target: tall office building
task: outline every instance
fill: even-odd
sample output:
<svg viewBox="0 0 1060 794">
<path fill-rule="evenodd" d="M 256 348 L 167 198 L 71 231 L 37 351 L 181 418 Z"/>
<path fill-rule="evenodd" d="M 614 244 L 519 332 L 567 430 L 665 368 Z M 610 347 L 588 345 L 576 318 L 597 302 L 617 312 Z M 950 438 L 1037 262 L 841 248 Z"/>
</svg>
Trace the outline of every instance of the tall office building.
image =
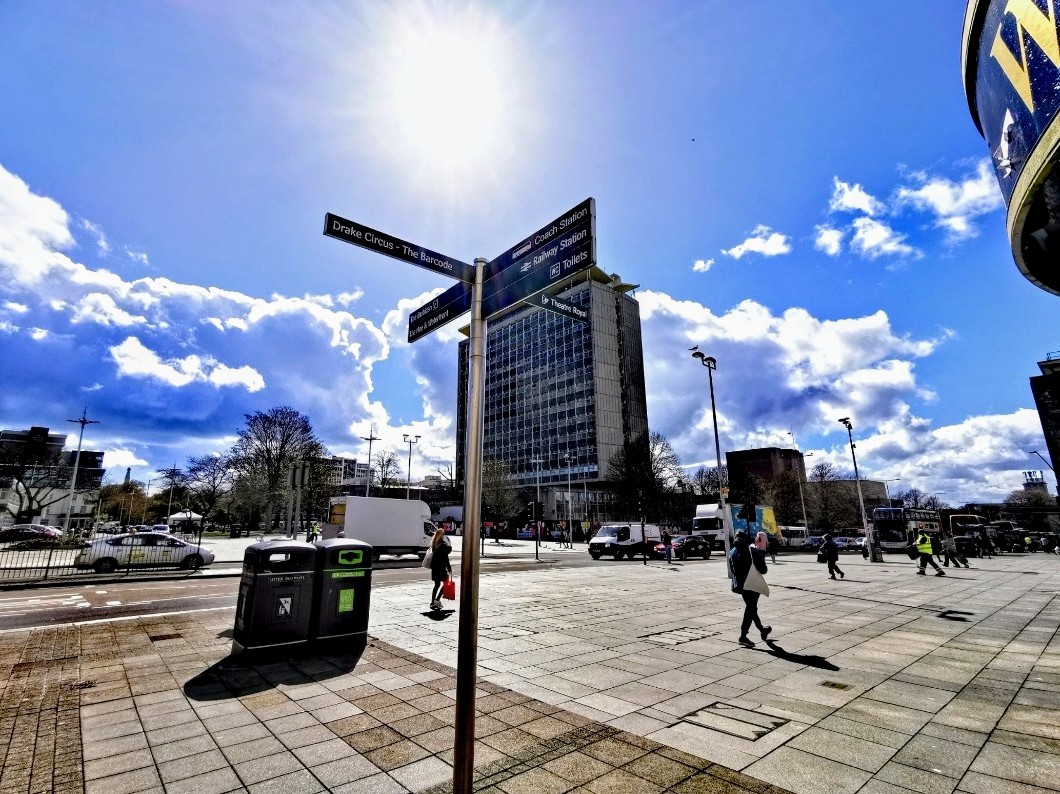
<svg viewBox="0 0 1060 794">
<path fill-rule="evenodd" d="M 589 312 L 589 322 L 579 322 L 544 309 L 518 304 L 511 311 L 487 323 L 483 459 L 506 462 L 516 486 L 532 492 L 540 485 L 545 518 L 583 520 L 617 518 L 610 513 L 611 494 L 605 486 L 612 457 L 648 431 L 639 306 L 631 293 L 636 287 L 593 267 L 588 276 L 558 295 Z M 457 479 L 464 481 L 469 363 L 469 340 L 460 343 L 457 409 Z"/>
</svg>

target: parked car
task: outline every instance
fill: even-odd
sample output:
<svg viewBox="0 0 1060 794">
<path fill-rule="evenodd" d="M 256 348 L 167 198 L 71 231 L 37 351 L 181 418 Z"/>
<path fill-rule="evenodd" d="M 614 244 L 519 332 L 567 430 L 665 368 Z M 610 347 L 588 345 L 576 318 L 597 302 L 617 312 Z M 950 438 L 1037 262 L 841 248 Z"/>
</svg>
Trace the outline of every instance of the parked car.
<svg viewBox="0 0 1060 794">
<path fill-rule="evenodd" d="M 98 539 L 87 543 L 74 560 L 74 567 L 81 569 L 90 568 L 100 573 L 110 573 L 122 567 L 143 566 L 165 566 L 172 565 L 187 569 L 194 570 L 214 562 L 216 556 L 210 548 L 185 541 L 168 534 L 147 532 L 139 532 Z"/>
<path fill-rule="evenodd" d="M 59 539 L 62 535 L 62 531 L 54 527 L 40 524 L 16 524 L 0 529 L 0 542 L 7 542 L 27 540 L 33 540 L 50 541 Z"/>
<path fill-rule="evenodd" d="M 823 543 L 823 536 L 812 535 L 807 537 L 802 545 L 803 550 L 814 551 Z"/>
<path fill-rule="evenodd" d="M 711 549 L 708 540 L 700 536 L 688 536 L 683 535 L 673 537 L 671 541 L 672 555 L 681 561 L 693 556 L 700 556 L 708 560 L 711 556 Z M 661 542 L 654 545 L 653 552 L 656 558 L 665 559 L 665 546 Z"/>
<path fill-rule="evenodd" d="M 151 526 L 149 531 L 157 533 L 170 533 L 170 529 L 169 525 L 165 524 L 156 524 Z"/>
<path fill-rule="evenodd" d="M 838 551 L 842 552 L 843 551 L 853 550 L 855 547 L 853 538 L 842 536 L 833 538 L 833 541 Z"/>
</svg>

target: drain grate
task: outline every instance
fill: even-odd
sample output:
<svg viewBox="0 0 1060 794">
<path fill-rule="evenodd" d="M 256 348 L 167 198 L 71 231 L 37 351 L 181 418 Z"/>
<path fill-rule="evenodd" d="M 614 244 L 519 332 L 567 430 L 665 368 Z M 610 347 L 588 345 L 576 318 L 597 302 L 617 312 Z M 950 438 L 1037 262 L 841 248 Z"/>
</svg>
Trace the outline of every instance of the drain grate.
<svg viewBox="0 0 1060 794">
<path fill-rule="evenodd" d="M 711 631 L 706 629 L 693 627 L 682 627 L 652 634 L 642 635 L 638 638 L 666 645 L 676 645 L 718 635 L 719 632 Z"/>
<path fill-rule="evenodd" d="M 720 702 L 715 702 L 702 709 L 683 716 L 681 721 L 750 741 L 756 741 L 788 723 L 789 720 Z"/>
<path fill-rule="evenodd" d="M 149 635 L 149 641 L 154 642 L 176 639 L 180 639 L 181 635 L 178 633 L 170 633 L 166 634 Z"/>
</svg>

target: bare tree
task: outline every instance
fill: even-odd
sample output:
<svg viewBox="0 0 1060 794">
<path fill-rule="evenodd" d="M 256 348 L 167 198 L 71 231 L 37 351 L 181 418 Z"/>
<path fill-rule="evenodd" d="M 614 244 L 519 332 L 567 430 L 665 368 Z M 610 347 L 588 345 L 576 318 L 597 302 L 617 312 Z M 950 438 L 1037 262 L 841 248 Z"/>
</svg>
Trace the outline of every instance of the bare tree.
<svg viewBox="0 0 1060 794">
<path fill-rule="evenodd" d="M 483 462 L 482 481 L 482 516 L 491 520 L 503 520 L 513 517 L 522 510 L 522 501 L 506 463 L 500 460 L 487 460 Z"/>
<path fill-rule="evenodd" d="M 719 492 L 719 480 L 717 467 L 708 467 L 700 466 L 693 474 L 690 480 L 693 492 L 701 496 L 712 495 L 717 496 Z"/>
<path fill-rule="evenodd" d="M 197 511 L 202 515 L 204 520 L 214 512 L 220 502 L 226 498 L 233 488 L 235 470 L 229 455 L 209 455 L 190 458 L 184 478 L 185 484 L 190 493 L 191 501 Z"/>
<path fill-rule="evenodd" d="M 247 425 L 238 432 L 238 438 L 230 453 L 235 471 L 243 480 L 245 485 L 260 487 L 267 528 L 272 526 L 279 506 L 287 495 L 289 488 L 289 471 L 295 462 L 307 460 L 325 453 L 322 443 L 316 438 L 310 419 L 289 406 L 271 408 L 268 412 L 257 412 L 245 415 Z"/>
<path fill-rule="evenodd" d="M 381 493 L 385 493 L 388 489 L 393 487 L 400 482 L 401 471 L 397 454 L 383 449 L 375 455 L 375 473 L 378 479 L 379 488 Z"/>
<path fill-rule="evenodd" d="M 72 470 L 61 451 L 50 452 L 44 444 L 0 445 L 0 478 L 10 483 L 10 493 L 17 499 L 16 522 L 28 522 L 43 512 L 44 508 L 62 501 L 66 498 L 72 475 Z"/>
<path fill-rule="evenodd" d="M 1056 506 L 1055 498 L 1051 496 L 1044 490 L 1034 490 L 1020 489 L 1012 492 L 1005 498 L 1004 503 L 1007 505 L 1024 506 Z"/>
</svg>

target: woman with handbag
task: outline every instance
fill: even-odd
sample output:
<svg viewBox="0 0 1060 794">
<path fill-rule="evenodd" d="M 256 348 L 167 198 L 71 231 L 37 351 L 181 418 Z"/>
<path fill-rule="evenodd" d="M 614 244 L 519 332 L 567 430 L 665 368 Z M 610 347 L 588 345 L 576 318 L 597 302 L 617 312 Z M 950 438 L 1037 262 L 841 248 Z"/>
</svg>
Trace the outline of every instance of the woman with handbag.
<svg viewBox="0 0 1060 794">
<path fill-rule="evenodd" d="M 764 641 L 772 630 L 771 626 L 764 626 L 758 614 L 758 601 L 760 596 L 769 594 L 768 586 L 763 576 L 768 570 L 765 559 L 765 553 L 751 545 L 748 533 L 742 529 L 735 533 L 735 541 L 729 557 L 732 574 L 732 591 L 741 595 L 745 604 L 740 636 L 737 642 L 748 647 L 753 647 L 755 643 L 748 638 L 747 633 L 752 623 L 757 627 Z"/>
<path fill-rule="evenodd" d="M 449 559 L 452 546 L 443 529 L 438 528 L 433 536 L 428 553 L 430 557 L 429 566 L 432 574 L 433 588 L 430 609 L 436 611 L 441 609 L 441 597 L 443 584 L 451 578 L 452 570 Z"/>
</svg>

